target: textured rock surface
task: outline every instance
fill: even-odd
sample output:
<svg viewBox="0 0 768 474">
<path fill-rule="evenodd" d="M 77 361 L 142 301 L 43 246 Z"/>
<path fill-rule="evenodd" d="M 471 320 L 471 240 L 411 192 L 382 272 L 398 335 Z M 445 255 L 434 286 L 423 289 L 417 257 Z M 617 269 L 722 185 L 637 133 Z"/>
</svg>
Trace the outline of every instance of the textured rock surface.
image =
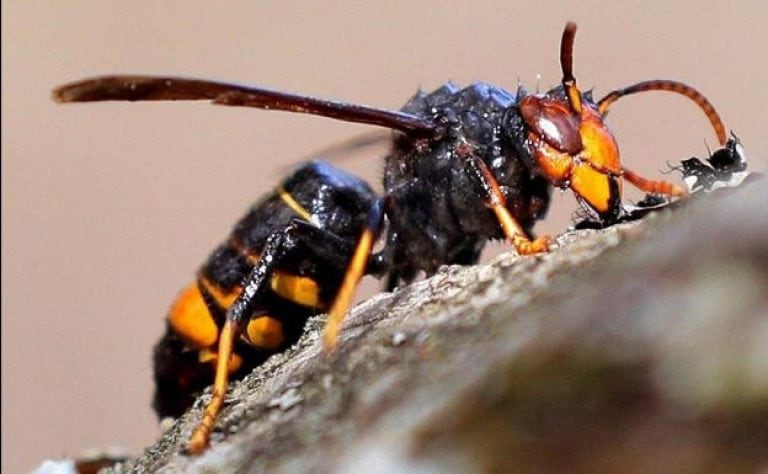
<svg viewBox="0 0 768 474">
<path fill-rule="evenodd" d="M 210 450 L 198 458 L 180 455 L 180 447 L 200 415 L 201 401 L 138 459 L 118 467 L 116 471 L 207 472 L 549 472 L 750 472 L 768 468 L 768 193 L 764 179 L 733 191 L 716 192 L 678 210 L 660 212 L 638 223 L 624 224 L 602 231 L 578 231 L 561 236 L 553 253 L 530 259 L 506 253 L 487 265 L 444 268 L 438 275 L 395 292 L 381 294 L 355 308 L 347 320 L 339 350 L 329 356 L 322 353 L 319 336 L 323 318 L 316 318 L 298 346 L 273 358 L 240 383 L 234 383 Z"/>
</svg>

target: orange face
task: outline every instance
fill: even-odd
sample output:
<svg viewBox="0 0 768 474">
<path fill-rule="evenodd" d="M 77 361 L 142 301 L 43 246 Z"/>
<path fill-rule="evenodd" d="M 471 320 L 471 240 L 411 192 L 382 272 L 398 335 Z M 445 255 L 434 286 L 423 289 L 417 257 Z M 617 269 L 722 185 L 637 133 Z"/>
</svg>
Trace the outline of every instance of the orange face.
<svg viewBox="0 0 768 474">
<path fill-rule="evenodd" d="M 581 102 L 579 111 L 575 111 L 567 99 L 549 96 L 529 95 L 522 98 L 518 108 L 529 129 L 528 142 L 540 173 L 556 186 L 570 189 L 602 218 L 609 219 L 618 215 L 620 209 L 622 180 L 618 147 L 613 136 L 604 123 L 601 115 L 593 104 L 587 101 Z"/>
</svg>

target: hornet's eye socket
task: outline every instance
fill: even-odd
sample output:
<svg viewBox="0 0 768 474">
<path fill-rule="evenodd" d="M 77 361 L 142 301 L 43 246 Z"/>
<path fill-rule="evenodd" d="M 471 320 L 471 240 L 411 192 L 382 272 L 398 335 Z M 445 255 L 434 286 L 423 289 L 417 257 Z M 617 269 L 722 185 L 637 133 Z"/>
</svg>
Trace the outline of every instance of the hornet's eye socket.
<svg viewBox="0 0 768 474">
<path fill-rule="evenodd" d="M 530 95 L 522 99 L 519 105 L 520 112 L 525 122 L 537 136 L 541 138 L 558 151 L 571 155 L 578 154 L 582 149 L 582 142 L 580 134 L 580 117 L 574 113 L 565 102 Z"/>
</svg>

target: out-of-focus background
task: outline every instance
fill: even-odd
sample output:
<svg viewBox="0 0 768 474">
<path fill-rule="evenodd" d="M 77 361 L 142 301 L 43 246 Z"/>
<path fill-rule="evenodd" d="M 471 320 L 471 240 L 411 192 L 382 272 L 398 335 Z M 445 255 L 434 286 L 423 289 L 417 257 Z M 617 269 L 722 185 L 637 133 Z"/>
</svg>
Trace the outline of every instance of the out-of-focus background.
<svg viewBox="0 0 768 474">
<path fill-rule="evenodd" d="M 664 77 L 686 81 L 703 91 L 746 145 L 754 170 L 767 168 L 768 76 L 768 7 L 761 2 L 544 2 L 473 1 L 469 2 L 226 2 L 169 1 L 69 2 L 2 1 L 2 472 L 25 472 L 45 458 L 76 455 L 89 448 L 119 445 L 137 451 L 157 438 L 159 430 L 151 408 L 151 348 L 162 332 L 164 314 L 178 290 L 189 282 L 198 266 L 255 198 L 273 186 L 290 165 L 321 148 L 372 129 L 310 116 L 186 103 L 56 105 L 49 99 L 52 86 L 86 76 L 109 73 L 167 73 L 237 81 L 397 109 L 419 86 L 429 90 L 450 79 L 462 84 L 481 79 L 515 89 L 518 79 L 531 89 L 546 89 L 559 82 L 559 37 L 567 19 L 578 21 L 574 70 L 582 88 L 594 87 L 597 95 L 639 80 Z M 680 97 L 658 93 L 626 99 L 615 105 L 609 118 L 627 165 L 657 178 L 667 162 L 705 154 L 717 143 L 701 112 Z M 538 230 L 554 234 L 566 228 L 575 204 L 569 193 L 556 193 L 555 208 Z M 379 180 L 381 151 L 338 162 L 374 182 Z"/>
</svg>

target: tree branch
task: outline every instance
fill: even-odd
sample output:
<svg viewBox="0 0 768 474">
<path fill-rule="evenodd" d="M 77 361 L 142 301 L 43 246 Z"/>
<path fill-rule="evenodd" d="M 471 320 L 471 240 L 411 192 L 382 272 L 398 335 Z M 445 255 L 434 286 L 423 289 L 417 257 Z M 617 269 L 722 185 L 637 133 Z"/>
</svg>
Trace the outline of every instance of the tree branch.
<svg viewBox="0 0 768 474">
<path fill-rule="evenodd" d="M 520 258 L 510 252 L 485 265 L 445 268 L 433 277 L 390 293 L 382 293 L 355 308 L 347 319 L 337 352 L 329 355 L 321 353 L 322 317 L 311 320 L 306 334 L 294 348 L 277 355 L 240 382 L 234 382 L 210 449 L 199 457 L 185 457 L 179 451 L 201 413 L 202 399 L 141 457 L 115 468 L 114 472 L 165 469 L 169 472 L 515 472 L 538 471 L 601 472 L 752 471 L 768 467 L 768 218 L 768 193 L 763 180 L 732 191 L 717 191 L 677 210 L 655 213 L 641 222 L 618 225 L 602 231 L 575 231 L 560 237 L 552 254 Z"/>
</svg>

